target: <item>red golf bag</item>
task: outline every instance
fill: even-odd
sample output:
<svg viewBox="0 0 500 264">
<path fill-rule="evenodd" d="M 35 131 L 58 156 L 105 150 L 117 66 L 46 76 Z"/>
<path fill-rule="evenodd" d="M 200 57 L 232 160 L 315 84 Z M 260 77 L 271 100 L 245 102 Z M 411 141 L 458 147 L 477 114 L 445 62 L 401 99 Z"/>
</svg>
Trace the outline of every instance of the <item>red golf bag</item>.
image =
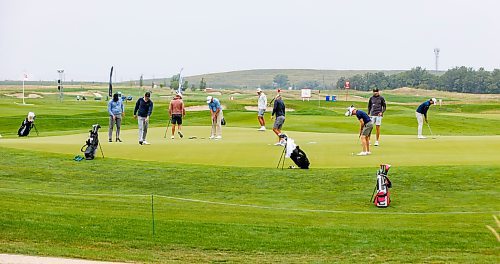
<svg viewBox="0 0 500 264">
<path fill-rule="evenodd" d="M 389 206 L 391 201 L 389 188 L 393 185 L 387 176 L 389 168 L 390 170 L 391 165 L 387 164 L 380 164 L 380 168 L 377 172 L 377 182 L 374 191 L 374 196 L 372 193 L 373 201 L 376 206 L 380 208 L 384 208 Z"/>
</svg>

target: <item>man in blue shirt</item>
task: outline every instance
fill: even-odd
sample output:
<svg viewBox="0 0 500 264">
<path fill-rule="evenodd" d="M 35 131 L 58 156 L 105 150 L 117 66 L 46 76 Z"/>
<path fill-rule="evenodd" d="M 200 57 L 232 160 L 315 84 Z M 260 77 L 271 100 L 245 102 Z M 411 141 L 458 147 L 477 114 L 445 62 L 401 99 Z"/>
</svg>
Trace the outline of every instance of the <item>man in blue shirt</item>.
<svg viewBox="0 0 500 264">
<path fill-rule="evenodd" d="M 153 107 L 153 103 L 150 98 L 150 92 L 146 92 L 143 98 L 139 98 L 136 103 L 134 111 L 134 118 L 138 119 L 139 133 L 139 145 L 147 145 L 151 144 L 146 141 L 146 137 L 149 123 L 149 118 L 152 113 Z"/>
<path fill-rule="evenodd" d="M 423 102 L 417 109 L 416 112 L 416 116 L 418 124 L 418 139 L 425 139 L 426 137 L 422 135 L 422 130 L 424 118 L 426 123 L 428 123 L 427 114 L 427 112 L 432 104 L 435 104 L 437 100 L 434 98 L 432 98 L 427 101 Z"/>
<path fill-rule="evenodd" d="M 360 110 L 358 110 L 353 106 L 350 106 L 345 114 L 346 116 L 350 116 L 355 115 L 358 119 L 360 123 L 360 127 L 359 136 L 361 140 L 362 144 L 362 152 L 361 152 L 356 155 L 361 156 L 365 156 L 371 154 L 369 147 L 369 140 L 373 127 L 373 123 L 370 117 L 364 112 Z"/>
<path fill-rule="evenodd" d="M 123 103 L 118 93 L 113 94 L 113 98 L 109 101 L 108 106 L 108 112 L 110 116 L 109 121 L 109 129 L 108 134 L 109 138 L 109 142 L 112 142 L 112 138 L 113 128 L 116 123 L 116 142 L 122 142 L 120 138 L 120 130 L 121 126 L 122 118 L 125 115 Z"/>
<path fill-rule="evenodd" d="M 206 101 L 210 110 L 212 123 L 211 136 L 208 138 L 217 140 L 222 139 L 222 124 L 223 114 L 222 107 L 218 99 L 211 96 L 207 96 L 207 101 Z"/>
</svg>

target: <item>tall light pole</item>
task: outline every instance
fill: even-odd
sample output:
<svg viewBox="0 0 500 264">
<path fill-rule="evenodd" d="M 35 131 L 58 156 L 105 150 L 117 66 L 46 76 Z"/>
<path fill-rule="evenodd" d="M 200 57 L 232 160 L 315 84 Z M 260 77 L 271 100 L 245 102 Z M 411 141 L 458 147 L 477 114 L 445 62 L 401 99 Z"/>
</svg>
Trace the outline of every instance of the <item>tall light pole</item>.
<svg viewBox="0 0 500 264">
<path fill-rule="evenodd" d="M 63 99 L 63 83 L 64 71 L 63 69 L 60 69 L 56 71 L 59 73 L 58 85 L 58 89 L 60 93 L 60 101 L 64 100 Z"/>
<path fill-rule="evenodd" d="M 435 48 L 434 50 L 435 58 L 435 71 L 437 74 L 438 70 L 438 62 L 440 49 L 439 48 Z"/>
</svg>

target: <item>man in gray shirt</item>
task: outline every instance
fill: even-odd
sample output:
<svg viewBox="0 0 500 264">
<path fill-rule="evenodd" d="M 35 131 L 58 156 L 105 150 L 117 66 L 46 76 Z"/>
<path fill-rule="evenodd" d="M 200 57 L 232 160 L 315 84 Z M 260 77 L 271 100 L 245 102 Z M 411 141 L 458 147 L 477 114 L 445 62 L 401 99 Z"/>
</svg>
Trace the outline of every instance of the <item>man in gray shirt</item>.
<svg viewBox="0 0 500 264">
<path fill-rule="evenodd" d="M 383 115 L 386 109 L 386 103 L 384 97 L 380 96 L 380 93 L 377 87 L 373 90 L 373 96 L 369 99 L 368 106 L 368 113 L 372 120 L 372 121 L 376 126 L 376 140 L 374 146 L 379 146 L 380 128 L 382 120 Z"/>
</svg>

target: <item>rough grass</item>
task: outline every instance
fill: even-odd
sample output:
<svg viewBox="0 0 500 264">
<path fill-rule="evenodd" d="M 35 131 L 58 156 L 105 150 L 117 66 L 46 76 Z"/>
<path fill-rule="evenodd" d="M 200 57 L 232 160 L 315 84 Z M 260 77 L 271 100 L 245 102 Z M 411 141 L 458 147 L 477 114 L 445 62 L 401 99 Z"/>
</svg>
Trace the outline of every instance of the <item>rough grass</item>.
<svg viewBox="0 0 500 264">
<path fill-rule="evenodd" d="M 258 262 L 412 262 L 416 261 L 471 262 L 498 262 L 498 246 L 495 239 L 484 226 L 491 221 L 491 214 L 498 211 L 498 187 L 490 183 L 498 181 L 499 166 L 419 167 L 395 167 L 391 172 L 393 184 L 393 206 L 384 210 L 374 208 L 369 201 L 374 181 L 374 168 L 342 169 L 318 169 L 307 171 L 272 170 L 268 169 L 182 165 L 109 159 L 75 163 L 70 156 L 48 155 L 1 149 L 5 158 L 0 161 L 2 185 L 0 191 L 3 209 L 0 215 L 0 251 L 15 253 L 89 258 L 93 259 L 150 262 L 164 262 L 175 259 L 185 262 L 229 261 L 244 262 L 251 260 Z M 151 194 L 155 194 L 155 235 L 152 234 Z M 216 204 L 173 199 L 167 197 L 186 198 L 231 204 Z M 236 205 L 252 205 L 266 207 L 260 208 Z"/>
</svg>

